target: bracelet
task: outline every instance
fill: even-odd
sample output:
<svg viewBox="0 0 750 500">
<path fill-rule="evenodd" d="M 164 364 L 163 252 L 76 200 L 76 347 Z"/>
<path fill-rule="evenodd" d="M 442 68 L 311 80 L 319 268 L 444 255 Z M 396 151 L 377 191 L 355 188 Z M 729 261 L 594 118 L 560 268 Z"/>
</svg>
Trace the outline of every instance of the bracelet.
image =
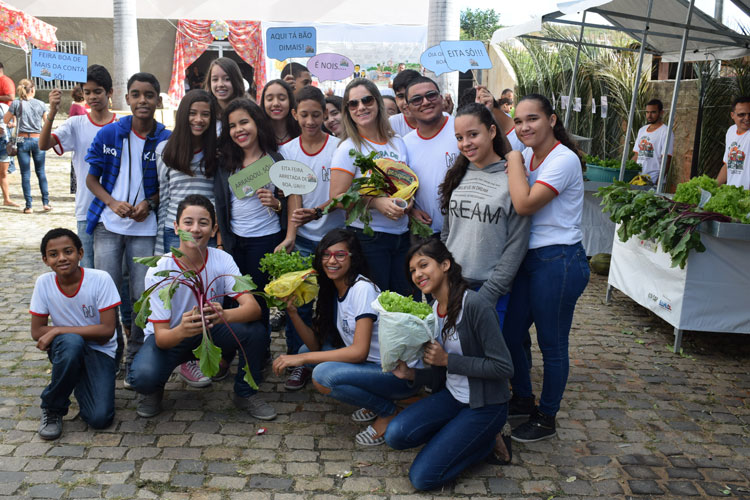
<svg viewBox="0 0 750 500">
<path fill-rule="evenodd" d="M 271 209 L 275 211 L 273 212 L 279 213 L 282 211 L 283 205 L 282 207 L 282 203 L 280 200 L 276 200 L 278 201 L 278 208 L 273 208 Z"/>
</svg>

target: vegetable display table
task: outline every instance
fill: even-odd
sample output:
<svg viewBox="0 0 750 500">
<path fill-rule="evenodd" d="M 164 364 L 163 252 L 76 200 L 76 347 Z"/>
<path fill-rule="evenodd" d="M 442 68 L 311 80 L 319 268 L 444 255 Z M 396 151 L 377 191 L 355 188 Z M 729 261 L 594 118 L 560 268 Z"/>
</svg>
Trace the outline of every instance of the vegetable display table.
<svg viewBox="0 0 750 500">
<path fill-rule="evenodd" d="M 701 240 L 707 251 L 701 253 L 693 252 L 689 254 L 685 268 L 671 267 L 671 258 L 654 243 L 633 237 L 623 244 L 615 234 L 613 245 L 606 300 L 609 304 L 612 286 L 616 288 L 640 305 L 650 310 L 675 328 L 674 352 L 680 352 L 683 330 L 750 334 L 750 245 L 750 224 L 709 222 L 700 224 Z"/>
<path fill-rule="evenodd" d="M 582 243 L 588 257 L 601 253 L 612 253 L 612 246 L 613 236 L 615 232 L 615 224 L 610 219 L 608 213 L 602 212 L 601 199 L 593 196 L 600 187 L 610 186 L 612 182 L 604 182 L 584 181 L 584 201 L 581 226 L 583 237 Z M 630 189 L 645 190 L 651 189 L 653 186 L 631 186 Z"/>
</svg>

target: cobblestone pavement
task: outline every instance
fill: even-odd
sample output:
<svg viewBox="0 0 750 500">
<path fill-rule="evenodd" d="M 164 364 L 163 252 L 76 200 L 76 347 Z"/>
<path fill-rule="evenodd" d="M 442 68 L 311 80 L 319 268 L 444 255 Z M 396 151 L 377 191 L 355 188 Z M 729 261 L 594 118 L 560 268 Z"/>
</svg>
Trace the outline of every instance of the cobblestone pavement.
<svg viewBox="0 0 750 500">
<path fill-rule="evenodd" d="M 39 395 L 49 379 L 49 362 L 30 340 L 28 305 L 36 276 L 45 271 L 37 248 L 44 232 L 54 226 L 74 227 L 72 195 L 67 194 L 69 162 L 55 159 L 48 162 L 54 212 L 25 215 L 16 210 L 0 209 L 3 230 L 0 261 L 0 498 L 130 498 L 268 500 L 363 498 L 379 499 L 436 498 L 627 498 L 750 497 L 750 373 L 750 336 L 686 333 L 683 355 L 671 353 L 672 329 L 617 292 L 610 307 L 602 304 L 606 280 L 595 275 L 577 307 L 571 340 L 571 375 L 558 420 L 559 437 L 541 443 L 514 446 L 514 464 L 504 467 L 477 465 L 441 491 L 424 494 L 415 492 L 408 482 L 407 469 L 416 453 L 356 447 L 352 439 L 359 428 L 348 419 L 352 408 L 325 399 L 309 387 L 297 393 L 284 392 L 282 379 L 271 377 L 260 388 L 280 414 L 275 421 L 262 423 L 234 409 L 230 401 L 231 381 L 226 380 L 206 389 L 192 389 L 174 377 L 167 385 L 164 412 L 153 420 L 136 417 L 134 395 L 117 382 L 115 422 L 105 431 L 92 431 L 76 416 L 75 402 L 65 422 L 63 438 L 50 443 L 38 439 Z M 15 200 L 21 202 L 19 173 L 10 176 Z M 538 387 L 541 364 L 536 347 L 533 378 Z M 275 352 L 283 350 L 283 336 L 276 332 L 272 345 Z M 264 435 L 255 435 L 262 426 L 268 430 Z M 41 207 L 35 192 L 35 208 Z"/>
</svg>

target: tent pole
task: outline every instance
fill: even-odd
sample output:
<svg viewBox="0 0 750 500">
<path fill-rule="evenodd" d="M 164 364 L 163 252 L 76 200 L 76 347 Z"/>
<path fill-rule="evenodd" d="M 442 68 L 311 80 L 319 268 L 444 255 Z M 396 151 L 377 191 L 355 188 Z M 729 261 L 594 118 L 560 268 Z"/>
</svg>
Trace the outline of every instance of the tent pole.
<svg viewBox="0 0 750 500">
<path fill-rule="evenodd" d="M 567 130 L 569 123 L 573 105 L 575 86 L 577 75 L 582 44 L 585 26 L 586 12 L 584 9 L 581 25 L 575 61 L 573 69 L 572 77 L 568 93 L 569 97 L 564 122 L 564 126 Z"/>
<path fill-rule="evenodd" d="M 679 60 L 670 109 L 668 124 L 668 132 L 667 141 L 665 149 L 665 153 L 662 157 L 656 193 L 661 193 L 663 188 L 664 174 L 668 157 L 666 153 L 669 143 L 669 132 L 671 132 L 674 125 L 674 119 L 676 112 L 677 101 L 684 62 L 690 26 L 695 0 L 690 0 L 687 13 L 683 35 Z"/>
<path fill-rule="evenodd" d="M 639 53 L 639 59 L 635 82 L 633 89 L 628 118 L 628 122 L 624 141 L 619 178 L 620 182 L 624 180 L 625 170 L 625 165 L 629 155 L 630 143 L 630 136 L 632 131 L 635 111 L 640 83 L 642 74 L 642 67 L 647 37 L 650 28 L 648 20 L 643 31 L 643 36 Z M 650 19 L 653 5 L 653 0 L 649 0 L 646 19 Z"/>
</svg>

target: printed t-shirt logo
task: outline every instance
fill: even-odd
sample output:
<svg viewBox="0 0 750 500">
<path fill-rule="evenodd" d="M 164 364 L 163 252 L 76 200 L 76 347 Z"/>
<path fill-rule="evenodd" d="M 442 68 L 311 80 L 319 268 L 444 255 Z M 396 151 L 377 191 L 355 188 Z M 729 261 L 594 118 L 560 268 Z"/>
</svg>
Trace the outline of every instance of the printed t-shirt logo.
<svg viewBox="0 0 750 500">
<path fill-rule="evenodd" d="M 730 148 L 728 157 L 727 168 L 734 170 L 741 171 L 743 170 L 746 153 L 740 149 L 738 142 L 731 142 Z"/>
<path fill-rule="evenodd" d="M 654 154 L 654 149 L 653 144 L 649 141 L 650 137 L 646 136 L 639 142 L 639 157 L 649 158 L 653 158 Z"/>
</svg>

